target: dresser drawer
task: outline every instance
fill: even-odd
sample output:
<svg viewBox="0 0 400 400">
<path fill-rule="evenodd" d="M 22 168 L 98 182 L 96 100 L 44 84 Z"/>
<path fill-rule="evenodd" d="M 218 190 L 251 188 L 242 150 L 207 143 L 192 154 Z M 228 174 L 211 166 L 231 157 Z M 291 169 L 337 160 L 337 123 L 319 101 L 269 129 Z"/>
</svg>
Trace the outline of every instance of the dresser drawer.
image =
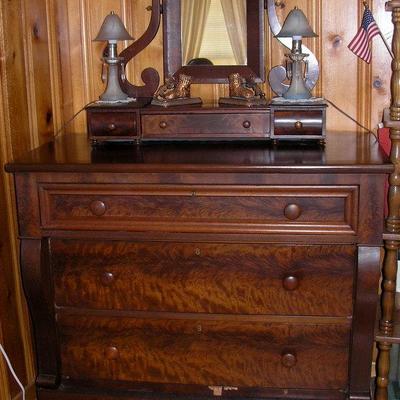
<svg viewBox="0 0 400 400">
<path fill-rule="evenodd" d="M 55 282 L 55 301 L 58 306 L 80 307 L 93 309 L 205 313 L 305 315 L 324 316 L 348 316 L 352 314 L 353 279 L 355 264 L 355 246 L 291 246 L 259 244 L 159 243 L 142 243 L 103 241 L 51 240 L 52 265 Z"/>
<path fill-rule="evenodd" d="M 314 109 L 308 108 L 300 108 L 298 109 L 294 106 L 287 106 L 283 108 L 275 107 L 272 108 L 273 128 L 271 137 L 277 139 L 286 138 L 316 138 L 323 139 L 325 136 L 326 106 L 319 108 L 314 106 Z"/>
<path fill-rule="evenodd" d="M 265 138 L 268 136 L 270 127 L 270 115 L 266 112 L 252 114 L 239 112 L 230 114 L 208 113 L 184 114 L 167 114 L 169 113 L 144 115 L 141 116 L 142 134 L 142 139 L 164 139 L 201 138 L 208 138 L 212 139 L 225 138 L 229 135 L 229 138 L 237 138 L 256 137 Z"/>
<path fill-rule="evenodd" d="M 208 391 L 208 386 L 218 385 L 234 387 L 238 391 L 243 387 L 249 388 L 256 387 L 314 389 L 345 389 L 348 377 L 348 351 L 350 328 L 349 323 L 315 323 L 303 324 L 271 322 L 262 322 L 255 320 L 232 321 L 219 318 L 212 320 L 203 319 L 145 318 L 106 318 L 83 316 L 78 317 L 58 315 L 61 350 L 61 366 L 63 375 L 75 380 L 89 381 L 140 382 L 146 383 L 186 385 L 205 385 Z"/>
<path fill-rule="evenodd" d="M 112 112 L 96 111 L 89 111 L 88 109 L 87 116 L 89 138 L 97 140 L 114 140 L 118 138 L 134 138 L 138 137 L 138 126 L 137 121 L 138 117 L 136 112 L 116 111 Z"/>
<path fill-rule="evenodd" d="M 39 186 L 42 227 L 48 229 L 148 231 L 177 232 L 250 233 L 282 233 L 293 232 L 325 234 L 339 233 L 355 235 L 357 231 L 358 211 L 358 186 L 352 186 L 253 186 L 222 186 L 124 185 L 70 185 L 44 184 Z"/>
</svg>

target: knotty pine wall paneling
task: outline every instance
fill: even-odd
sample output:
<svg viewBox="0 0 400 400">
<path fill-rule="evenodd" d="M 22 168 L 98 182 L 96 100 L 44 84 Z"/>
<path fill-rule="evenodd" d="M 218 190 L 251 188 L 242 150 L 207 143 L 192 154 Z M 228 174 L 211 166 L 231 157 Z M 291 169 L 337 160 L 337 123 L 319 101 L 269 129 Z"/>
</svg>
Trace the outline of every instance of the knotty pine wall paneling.
<svg viewBox="0 0 400 400">
<path fill-rule="evenodd" d="M 316 55 L 321 65 L 321 76 L 313 94 L 325 96 L 368 127 L 374 128 L 381 119 L 382 109 L 389 104 L 389 82 L 390 58 L 380 38 L 375 38 L 373 62 L 370 66 L 359 60 L 346 47 L 358 30 L 364 7 L 361 0 L 276 0 L 277 12 L 282 23 L 290 10 L 296 5 L 303 9 L 315 30 L 319 35 L 319 39 L 308 39 L 304 41 Z M 67 92 L 73 94 L 63 98 L 64 105 L 69 107 L 68 116 L 90 101 L 95 100 L 104 89 L 104 85 L 101 81 L 101 64 L 100 59 L 104 44 L 92 42 L 105 16 L 112 10 L 119 13 L 133 36 L 137 39 L 146 28 L 149 18 L 149 0 L 59 0 L 57 4 L 62 17 L 59 21 L 61 31 L 60 42 L 66 44 L 61 51 L 66 66 L 63 71 L 63 87 L 67 87 Z M 162 30 L 148 48 L 134 59 L 128 69 L 128 77 L 137 84 L 141 83 L 140 75 L 142 70 L 150 66 L 156 68 L 162 76 Z M 266 62 L 267 70 L 273 66 L 284 64 L 287 50 L 272 36 L 266 21 Z M 227 94 L 227 85 L 193 85 L 192 91 L 193 95 L 202 97 L 204 102 L 215 102 L 219 96 Z M 328 128 L 340 130 L 357 130 L 356 125 L 331 107 L 328 112 Z M 369 0 L 369 4 L 381 26 L 390 29 L 390 14 L 384 11 L 385 0 Z M 74 130 L 85 131 L 85 119 L 83 115 L 75 122 Z M 271 96 L 271 92 L 265 83 L 265 91 Z"/>
<path fill-rule="evenodd" d="M 35 370 L 28 316 L 19 273 L 17 231 L 15 213 L 15 203 L 12 176 L 4 173 L 3 165 L 34 147 L 52 139 L 54 129 L 60 127 L 63 118 L 60 67 L 58 52 L 58 36 L 56 22 L 56 0 L 11 0 L 0 2 L 0 178 L 0 340 L 15 367 L 16 372 L 28 390 L 28 399 L 34 399 L 33 386 L 35 375 Z M 0 399 L 18 399 L 19 388 L 9 373 L 1 357 L 0 361 Z"/>
</svg>

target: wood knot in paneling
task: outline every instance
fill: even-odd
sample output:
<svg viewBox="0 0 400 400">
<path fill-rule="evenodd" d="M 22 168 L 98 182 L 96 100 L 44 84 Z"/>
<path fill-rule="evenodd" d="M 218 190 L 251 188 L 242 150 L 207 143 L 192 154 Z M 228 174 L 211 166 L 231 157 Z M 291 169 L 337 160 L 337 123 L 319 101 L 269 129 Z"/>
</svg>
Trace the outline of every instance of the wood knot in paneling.
<svg viewBox="0 0 400 400">
<path fill-rule="evenodd" d="M 40 37 L 40 30 L 37 22 L 35 22 L 32 27 L 32 30 L 33 36 L 35 39 L 39 39 Z"/>
</svg>

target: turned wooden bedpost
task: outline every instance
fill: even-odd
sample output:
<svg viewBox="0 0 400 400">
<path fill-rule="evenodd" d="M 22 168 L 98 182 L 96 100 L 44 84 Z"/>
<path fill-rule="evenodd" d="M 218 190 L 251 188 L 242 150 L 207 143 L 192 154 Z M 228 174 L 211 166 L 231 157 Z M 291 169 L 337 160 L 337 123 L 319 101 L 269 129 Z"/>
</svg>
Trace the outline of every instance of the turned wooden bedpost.
<svg viewBox="0 0 400 400">
<path fill-rule="evenodd" d="M 391 94 L 391 107 L 385 114 L 385 126 L 390 127 L 391 149 L 391 160 L 395 168 L 389 179 L 390 186 L 388 198 L 389 212 L 386 224 L 386 232 L 384 236 L 385 246 L 385 255 L 383 269 L 382 302 L 381 301 L 382 309 L 379 327 L 382 334 L 389 335 L 393 332 L 393 319 L 395 308 L 396 280 L 397 270 L 397 255 L 400 244 L 400 130 L 400 0 L 386 2 L 386 10 L 392 12 L 394 28 L 393 45 L 392 45 L 394 56 L 392 63 Z M 390 365 L 390 352 L 393 344 L 389 341 L 378 341 L 379 356 L 377 362 L 376 400 L 387 400 L 388 396 L 389 375 Z"/>
</svg>

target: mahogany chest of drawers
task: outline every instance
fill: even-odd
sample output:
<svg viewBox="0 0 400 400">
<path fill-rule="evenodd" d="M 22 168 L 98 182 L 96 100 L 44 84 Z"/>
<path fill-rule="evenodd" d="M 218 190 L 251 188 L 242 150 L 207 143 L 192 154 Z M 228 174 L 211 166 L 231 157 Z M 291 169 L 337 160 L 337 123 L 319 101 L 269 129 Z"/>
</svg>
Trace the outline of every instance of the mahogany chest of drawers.
<svg viewBox="0 0 400 400">
<path fill-rule="evenodd" d="M 162 145 L 92 148 L 84 136 L 64 136 L 6 167 L 15 174 L 23 281 L 32 319 L 37 361 L 37 392 L 39 400 L 70 399 L 82 400 L 143 399 L 211 399 L 217 397 L 271 399 L 369 399 L 375 310 L 377 306 L 384 205 L 383 187 L 391 168 L 375 144 L 353 134 L 337 133 L 329 136 L 326 147 L 280 148 L 254 144 Z"/>
</svg>

